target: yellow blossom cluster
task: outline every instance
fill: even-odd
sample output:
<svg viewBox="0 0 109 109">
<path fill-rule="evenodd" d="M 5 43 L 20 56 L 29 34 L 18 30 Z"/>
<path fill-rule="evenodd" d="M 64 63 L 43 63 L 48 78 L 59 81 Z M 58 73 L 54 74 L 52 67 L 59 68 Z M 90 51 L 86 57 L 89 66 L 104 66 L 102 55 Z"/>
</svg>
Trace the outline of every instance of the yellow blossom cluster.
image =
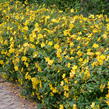
<svg viewBox="0 0 109 109">
<path fill-rule="evenodd" d="M 50 109 L 103 109 L 108 108 L 109 104 L 109 18 L 105 15 L 89 15 L 87 18 L 82 15 L 78 15 L 72 8 L 70 12 L 66 13 L 57 9 L 44 8 L 46 6 L 39 6 L 36 4 L 30 4 L 26 6 L 20 2 L 16 0 L 12 0 L 4 3 L 0 3 L 0 65 L 2 72 L 0 75 L 5 78 L 18 82 L 18 84 L 22 86 L 24 91 L 24 95 L 35 97 L 43 104 Z"/>
</svg>

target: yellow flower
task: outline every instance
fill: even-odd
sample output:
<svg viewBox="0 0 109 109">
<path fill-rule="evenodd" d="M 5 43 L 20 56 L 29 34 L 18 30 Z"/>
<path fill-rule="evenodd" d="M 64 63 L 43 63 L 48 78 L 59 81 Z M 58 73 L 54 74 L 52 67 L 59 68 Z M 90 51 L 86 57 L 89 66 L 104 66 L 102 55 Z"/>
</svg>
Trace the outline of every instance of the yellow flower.
<svg viewBox="0 0 109 109">
<path fill-rule="evenodd" d="M 28 43 L 24 43 L 23 45 L 24 47 L 28 47 L 30 45 Z"/>
<path fill-rule="evenodd" d="M 79 61 L 82 62 L 83 60 L 83 58 L 80 58 Z"/>
<path fill-rule="evenodd" d="M 65 78 L 66 74 L 64 74 L 63 73 L 62 78 Z"/>
<path fill-rule="evenodd" d="M 4 44 L 7 45 L 8 43 L 7 39 L 6 41 L 5 39 Z"/>
<path fill-rule="evenodd" d="M 30 36 L 29 39 L 31 42 L 34 42 L 34 37 Z"/>
<path fill-rule="evenodd" d="M 72 42 L 70 42 L 70 46 L 73 47 L 74 45 L 74 43 Z"/>
<path fill-rule="evenodd" d="M 109 24 L 107 24 L 107 27 L 106 27 L 109 32 Z"/>
<path fill-rule="evenodd" d="M 78 67 L 79 66 L 74 65 L 72 68 L 72 70 L 76 70 Z"/>
<path fill-rule="evenodd" d="M 65 36 L 69 35 L 70 37 L 70 31 L 69 30 L 66 30 L 62 33 L 64 33 L 64 37 Z"/>
<path fill-rule="evenodd" d="M 64 80 L 67 84 L 68 82 L 68 78 L 64 78 Z"/>
<path fill-rule="evenodd" d="M 94 43 L 92 47 L 94 48 L 98 48 L 100 46 L 98 44 Z"/>
<path fill-rule="evenodd" d="M 78 109 L 76 104 L 73 104 L 73 108 L 71 109 Z"/>
<path fill-rule="evenodd" d="M 62 50 L 61 49 L 57 49 L 57 50 L 56 54 L 58 58 L 61 58 L 61 54 Z"/>
<path fill-rule="evenodd" d="M 45 45 L 45 43 L 43 41 L 41 44 L 41 47 L 44 47 Z"/>
<path fill-rule="evenodd" d="M 35 45 L 31 44 L 30 45 L 31 48 L 35 48 Z"/>
<path fill-rule="evenodd" d="M 24 26 L 23 31 L 28 31 L 28 26 Z"/>
<path fill-rule="evenodd" d="M 62 104 L 60 104 L 59 109 L 64 109 L 64 105 Z"/>
<path fill-rule="evenodd" d="M 32 84 L 34 89 L 37 89 L 37 85 L 40 83 L 40 79 L 39 81 L 36 77 L 32 77 L 34 78 L 31 78 Z"/>
<path fill-rule="evenodd" d="M 29 64 L 26 62 L 24 62 L 24 66 L 25 64 L 27 68 Z"/>
<path fill-rule="evenodd" d="M 49 60 L 48 63 L 50 65 L 52 65 L 54 62 L 54 60 Z"/>
<path fill-rule="evenodd" d="M 27 57 L 26 56 L 22 56 L 21 60 L 23 61 L 27 61 Z"/>
<path fill-rule="evenodd" d="M 51 59 L 49 57 L 45 57 L 46 62 L 47 62 Z"/>
<path fill-rule="evenodd" d="M 20 61 L 18 57 L 16 57 L 15 61 L 18 62 Z"/>
<path fill-rule="evenodd" d="M 64 94 L 64 95 L 67 99 L 69 97 L 69 93 L 65 91 Z"/>
<path fill-rule="evenodd" d="M 57 93 L 58 91 L 55 86 L 54 88 L 51 83 L 50 85 L 49 83 L 49 86 L 53 93 Z"/>
<path fill-rule="evenodd" d="M 9 53 L 14 53 L 15 50 L 12 48 L 10 48 L 9 51 Z"/>
<path fill-rule="evenodd" d="M 98 60 L 98 64 L 101 65 L 103 65 L 104 60 L 103 62 L 103 60 Z"/>
<path fill-rule="evenodd" d="M 95 54 L 92 52 L 87 52 L 87 55 L 93 56 Z"/>
<path fill-rule="evenodd" d="M 107 95 L 106 93 L 106 98 L 108 98 L 109 100 L 109 90 Z"/>
<path fill-rule="evenodd" d="M 37 22 L 35 25 L 36 28 L 40 26 L 39 25 Z"/>
<path fill-rule="evenodd" d="M 48 45 L 52 46 L 54 44 L 52 43 L 54 42 L 50 41 L 49 40 Z"/>
<path fill-rule="evenodd" d="M 0 64 L 4 64 L 3 60 L 0 60 Z"/>
<path fill-rule="evenodd" d="M 50 20 L 54 23 L 58 23 L 59 21 L 56 19 L 55 19 Z"/>
<path fill-rule="evenodd" d="M 23 2 L 27 5 L 28 4 L 28 0 L 26 0 Z"/>
<path fill-rule="evenodd" d="M 54 60 L 52 60 L 48 57 L 45 57 L 46 63 L 47 61 L 49 65 L 52 65 L 54 62 Z"/>
<path fill-rule="evenodd" d="M 68 62 L 67 67 L 70 68 L 71 64 L 69 63 Z"/>
<path fill-rule="evenodd" d="M 38 34 L 38 39 L 40 39 L 44 37 L 42 34 Z"/>
<path fill-rule="evenodd" d="M 37 57 L 38 56 L 38 52 L 34 51 L 36 52 L 33 52 L 33 58 Z"/>
<path fill-rule="evenodd" d="M 106 56 L 105 55 L 101 55 L 100 58 L 102 60 L 106 59 Z"/>
<path fill-rule="evenodd" d="M 54 47 L 55 49 L 59 49 L 59 45 L 57 44 L 55 44 Z"/>
<path fill-rule="evenodd" d="M 79 82 L 76 80 L 73 82 L 76 84 Z"/>
<path fill-rule="evenodd" d="M 96 17 L 93 15 L 91 15 L 88 17 L 94 19 Z"/>
<path fill-rule="evenodd" d="M 75 72 L 71 71 L 70 74 L 70 78 L 74 78 L 75 74 Z"/>
<path fill-rule="evenodd" d="M 54 96 L 54 93 L 50 92 L 50 95 L 53 96 Z"/>
<path fill-rule="evenodd" d="M 107 34 L 103 34 L 102 36 L 105 40 L 106 38 L 107 40 L 108 36 Z"/>
<path fill-rule="evenodd" d="M 71 9 L 70 12 L 73 13 L 74 11 L 74 9 Z"/>
<path fill-rule="evenodd" d="M 95 102 L 92 102 L 91 107 L 93 109 L 95 106 Z"/>
<path fill-rule="evenodd" d="M 101 52 L 97 52 L 94 54 L 99 55 L 101 54 Z"/>
<path fill-rule="evenodd" d="M 27 20 L 23 23 L 25 26 L 29 24 L 29 21 Z"/>
<path fill-rule="evenodd" d="M 18 66 L 16 66 L 14 67 L 15 71 L 18 71 Z"/>
<path fill-rule="evenodd" d="M 39 64 L 37 63 L 35 63 L 35 67 L 37 68 L 40 73 L 42 70 Z"/>
<path fill-rule="evenodd" d="M 69 91 L 69 87 L 66 85 L 64 86 L 63 87 L 65 91 Z"/>
<path fill-rule="evenodd" d="M 77 39 L 77 35 L 74 34 L 70 36 L 75 39 L 76 37 Z"/>
<path fill-rule="evenodd" d="M 99 31 L 97 29 L 93 29 L 93 33 L 97 33 Z"/>
<path fill-rule="evenodd" d="M 64 84 L 64 82 L 62 80 L 60 84 L 62 87 Z"/>
<path fill-rule="evenodd" d="M 78 56 L 82 56 L 83 54 L 80 50 L 77 52 Z"/>
<path fill-rule="evenodd" d="M 25 76 L 25 79 L 31 80 L 31 77 L 28 73 L 28 71 Z"/>
<path fill-rule="evenodd" d="M 97 56 L 97 60 L 100 65 L 102 65 L 104 61 L 106 58 L 106 56 L 102 54 L 103 55 Z"/>
<path fill-rule="evenodd" d="M 71 29 L 74 28 L 75 25 L 73 24 L 69 24 L 69 28 Z"/>
<path fill-rule="evenodd" d="M 57 93 L 59 91 L 57 89 L 52 87 L 51 89 L 53 93 Z"/>
<path fill-rule="evenodd" d="M 87 69 L 84 73 L 84 79 L 89 79 L 90 77 L 91 76 L 89 71 Z"/>
</svg>

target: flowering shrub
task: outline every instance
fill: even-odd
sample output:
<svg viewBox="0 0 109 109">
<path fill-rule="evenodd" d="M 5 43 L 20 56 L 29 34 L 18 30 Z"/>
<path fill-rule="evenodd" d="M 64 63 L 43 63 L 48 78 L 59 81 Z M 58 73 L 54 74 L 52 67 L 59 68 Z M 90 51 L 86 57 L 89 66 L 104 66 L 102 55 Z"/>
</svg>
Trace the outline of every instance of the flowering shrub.
<svg viewBox="0 0 109 109">
<path fill-rule="evenodd" d="M 47 9 L 42 6 L 34 5 L 25 6 L 21 3 L 17 1 L 12 1 L 10 2 L 0 3 L 0 50 L 0 64 L 2 71 L 0 75 L 5 78 L 12 81 L 16 81 L 22 87 L 24 95 L 32 97 L 39 100 L 43 106 L 49 109 L 103 109 L 108 109 L 109 103 L 109 18 L 105 15 L 106 16 L 100 15 L 90 15 L 89 17 L 85 17 L 81 15 L 77 15 L 73 8 L 70 13 L 65 13 L 59 10 L 53 9 Z M 42 108 L 40 104 L 38 108 Z"/>
</svg>

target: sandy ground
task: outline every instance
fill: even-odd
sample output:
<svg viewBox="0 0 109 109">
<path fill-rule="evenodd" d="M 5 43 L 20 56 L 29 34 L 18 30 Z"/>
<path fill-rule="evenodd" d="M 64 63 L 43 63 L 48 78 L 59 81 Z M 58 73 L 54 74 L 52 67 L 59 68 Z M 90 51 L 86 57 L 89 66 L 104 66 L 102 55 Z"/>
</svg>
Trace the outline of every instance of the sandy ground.
<svg viewBox="0 0 109 109">
<path fill-rule="evenodd" d="M 20 96 L 20 91 L 19 87 L 11 83 L 7 82 L 6 82 L 0 78 L 0 109 L 37 109 L 36 103 L 31 102 L 33 101 L 27 100 L 24 98 Z"/>
</svg>

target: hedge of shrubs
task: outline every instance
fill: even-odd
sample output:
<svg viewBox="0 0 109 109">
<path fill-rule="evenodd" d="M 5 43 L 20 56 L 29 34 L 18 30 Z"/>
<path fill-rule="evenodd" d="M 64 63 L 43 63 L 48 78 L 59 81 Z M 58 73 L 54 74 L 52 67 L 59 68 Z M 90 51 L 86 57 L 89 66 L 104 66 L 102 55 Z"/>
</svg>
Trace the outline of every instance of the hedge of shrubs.
<svg viewBox="0 0 109 109">
<path fill-rule="evenodd" d="M 11 81 L 18 83 L 22 88 L 22 94 L 29 97 L 39 101 L 41 104 L 38 105 L 38 109 L 42 109 L 44 107 L 47 109 L 108 109 L 109 107 L 109 18 L 105 15 L 90 15 L 89 17 L 85 17 L 82 15 L 78 15 L 74 9 L 71 9 L 69 13 L 65 13 L 62 11 L 55 9 L 51 9 L 35 4 L 25 6 L 20 2 L 11 0 L 10 2 L 0 3 L 0 65 L 0 75 L 4 78 Z"/>
<path fill-rule="evenodd" d="M 108 14 L 109 16 L 109 0 L 19 0 L 22 1 L 24 3 L 25 1 L 29 1 L 29 3 L 33 3 L 37 2 L 39 4 L 45 4 L 48 8 L 48 6 L 51 7 L 52 5 L 56 5 L 56 7 L 65 11 L 67 11 L 72 8 L 79 10 L 79 12 L 85 15 L 86 16 L 90 14 L 90 13 L 95 14 Z"/>
</svg>

